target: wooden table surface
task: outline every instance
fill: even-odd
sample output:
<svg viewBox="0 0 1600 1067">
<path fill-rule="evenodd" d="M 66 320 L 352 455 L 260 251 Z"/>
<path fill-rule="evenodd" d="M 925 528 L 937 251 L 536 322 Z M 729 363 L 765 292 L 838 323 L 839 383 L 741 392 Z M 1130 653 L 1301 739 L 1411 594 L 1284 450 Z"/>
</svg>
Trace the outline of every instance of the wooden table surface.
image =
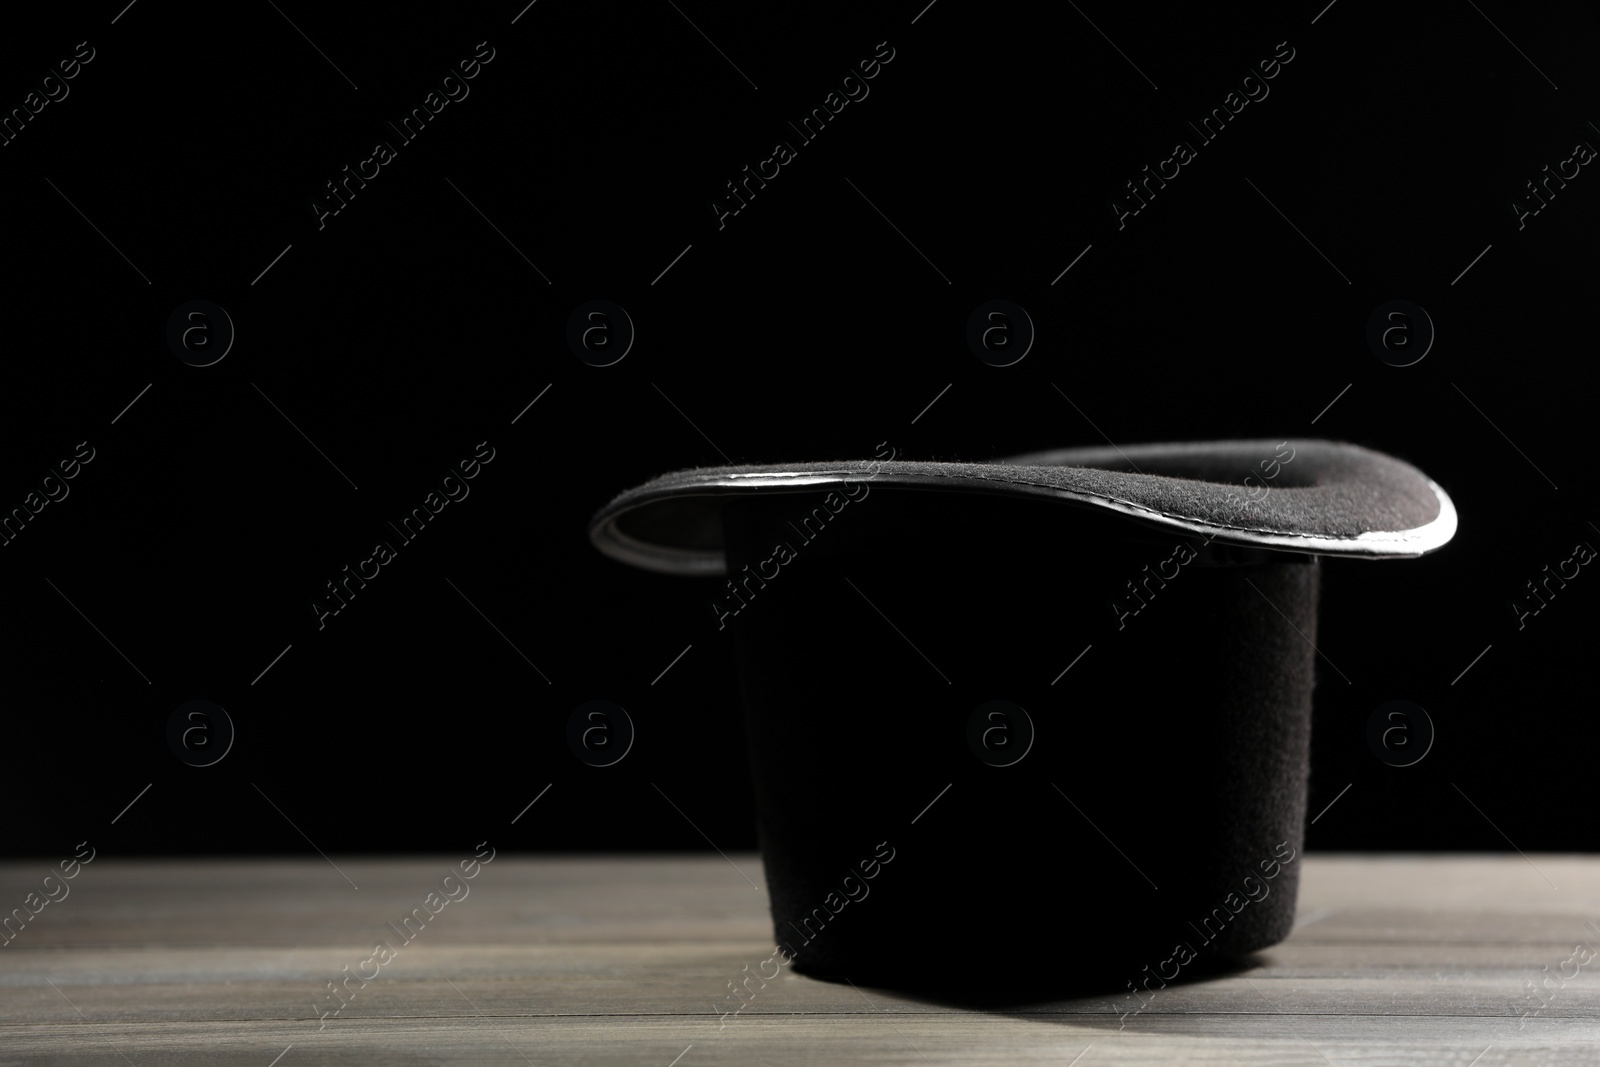
<svg viewBox="0 0 1600 1067">
<path fill-rule="evenodd" d="M 964 1010 L 879 989 L 813 980 L 785 970 L 728 1017 L 728 982 L 759 970 L 773 948 L 758 857 L 530 858 L 499 854 L 468 883 L 445 883 L 453 895 L 408 943 L 392 931 L 461 858 L 129 861 L 98 857 L 68 882 L 47 884 L 56 901 L 39 905 L 46 862 L 0 864 L 0 910 L 31 904 L 0 955 L 0 1064 L 188 1064 L 296 1067 L 312 1063 L 571 1065 L 844 1064 L 1427 1064 L 1600 1064 L 1600 946 L 1600 858 L 1536 855 L 1529 857 L 1305 856 L 1296 932 L 1242 972 L 1163 990 L 1139 1010 L 1110 994 L 1012 1008 Z M 327 985 L 348 969 L 369 975 L 335 1017 Z M 389 959 L 373 961 L 373 946 L 382 938 L 399 947 Z"/>
</svg>

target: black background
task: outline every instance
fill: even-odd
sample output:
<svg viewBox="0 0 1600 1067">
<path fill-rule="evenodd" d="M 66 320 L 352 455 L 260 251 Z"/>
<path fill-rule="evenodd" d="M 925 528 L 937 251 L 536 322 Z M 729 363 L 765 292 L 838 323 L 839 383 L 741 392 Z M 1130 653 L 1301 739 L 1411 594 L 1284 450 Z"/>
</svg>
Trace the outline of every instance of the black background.
<svg viewBox="0 0 1600 1067">
<path fill-rule="evenodd" d="M 1319 665 L 1311 804 L 1313 849 L 1594 849 L 1593 822 L 1575 821 L 1596 741 L 1590 666 L 1600 582 L 1586 570 L 1519 631 L 1510 598 L 1583 539 L 1600 545 L 1587 436 L 1597 183 L 1588 166 L 1520 230 L 1510 201 L 1596 130 L 1592 9 L 1306 3 L 1242 8 L 934 4 L 750 7 L 712 3 L 400 5 L 350 11 L 254 2 L 230 7 L 145 1 L 49 9 L 0 37 L 0 106 L 8 111 L 83 40 L 96 56 L 0 155 L 7 256 L 0 420 L 0 508 L 18 507 L 50 466 L 86 439 L 96 459 L 0 553 L 6 636 L 1 750 L 11 786 L 4 847 L 10 855 L 66 855 L 84 838 L 108 854 L 449 850 L 493 836 L 511 850 L 753 848 L 756 842 L 731 646 L 706 604 L 715 584 L 632 571 L 592 550 L 586 523 L 613 494 L 663 471 L 704 464 L 867 458 L 885 441 L 906 458 L 984 458 L 1068 445 L 1246 437 L 1349 440 L 1410 460 L 1447 489 L 1461 513 L 1455 542 L 1422 561 L 1327 564 L 1319 650 L 1349 681 Z M 471 489 L 320 631 L 310 602 L 481 440 L 496 450 Z M 1120 229 L 1110 200 L 1285 40 L 1295 56 L 1219 137 Z M 469 88 L 320 229 L 310 203 L 483 40 L 495 51 Z M 884 40 L 895 57 L 791 164 L 720 228 L 710 202 Z M 588 768 L 566 748 L 566 716 L 596 697 L 626 706 L 639 736 L 621 764 Z M 625 306 L 638 332 L 627 358 L 605 369 L 582 363 L 563 339 L 570 312 L 597 297 Z M 996 369 L 966 348 L 967 315 L 993 297 L 1026 307 L 1038 339 L 1023 362 Z M 1366 746 L 1367 716 L 1392 698 L 1425 706 L 1438 732 L 1425 761 L 1392 769 Z M 1425 306 L 1439 335 L 1423 362 L 1397 369 L 1367 347 L 1367 315 L 1392 298 Z M 226 707 L 238 738 L 214 767 L 185 766 L 166 745 L 167 716 L 196 697 Z M 227 358 L 196 369 L 167 348 L 168 315 L 192 298 L 222 304 L 238 331 Z M 1172 711 L 1136 706 L 1088 660 L 1070 676 L 1082 714 L 1128 714 L 1131 736 Z M 1136 752 L 1083 772 L 1137 777 Z M 1025 668 L 1052 678 L 1079 650 L 1063 646 L 1059 660 Z"/>
</svg>

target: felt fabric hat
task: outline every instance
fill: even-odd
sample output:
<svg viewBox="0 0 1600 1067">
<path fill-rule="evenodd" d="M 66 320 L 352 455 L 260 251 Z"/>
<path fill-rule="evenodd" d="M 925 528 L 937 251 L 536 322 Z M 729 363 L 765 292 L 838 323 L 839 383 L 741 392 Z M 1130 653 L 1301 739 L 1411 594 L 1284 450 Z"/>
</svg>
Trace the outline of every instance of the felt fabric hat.
<svg viewBox="0 0 1600 1067">
<path fill-rule="evenodd" d="M 730 634 L 737 650 L 762 850 L 779 950 L 808 972 L 948 989 L 978 974 L 1046 986 L 1100 984 L 1130 996 L 1278 942 L 1291 930 L 1307 804 L 1312 688 L 1350 681 L 1318 646 L 1317 603 L 1324 558 L 1417 558 L 1447 543 L 1457 520 L 1448 494 L 1411 465 L 1365 448 L 1333 442 L 1261 440 L 1072 449 L 973 463 L 904 460 L 882 445 L 875 460 L 691 469 L 667 474 L 622 493 L 591 519 L 591 539 L 604 554 L 648 570 L 711 577 L 703 625 Z"/>
<path fill-rule="evenodd" d="M 1279 442 L 1264 440 L 1131 445 L 1038 452 L 989 462 L 916 461 L 881 457 L 868 460 L 695 468 L 668 473 L 620 494 L 591 520 L 591 537 L 599 551 L 635 566 L 668 573 L 714 575 L 726 573 L 719 514 L 726 498 L 843 489 L 859 483 L 960 493 L 997 494 L 1106 509 L 1141 522 L 1231 544 L 1363 559 L 1419 556 L 1445 545 L 1455 533 L 1456 512 L 1446 492 L 1412 465 L 1360 446 L 1322 440 Z"/>
</svg>

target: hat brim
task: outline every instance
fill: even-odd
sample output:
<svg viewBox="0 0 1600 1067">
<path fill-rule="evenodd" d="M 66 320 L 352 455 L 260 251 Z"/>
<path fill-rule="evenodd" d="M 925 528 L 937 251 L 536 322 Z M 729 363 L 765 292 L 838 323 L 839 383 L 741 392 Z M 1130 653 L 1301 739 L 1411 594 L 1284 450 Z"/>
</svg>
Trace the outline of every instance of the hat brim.
<svg viewBox="0 0 1600 1067">
<path fill-rule="evenodd" d="M 917 461 L 896 459 L 695 468 L 668 473 L 618 495 L 590 520 L 590 539 L 603 554 L 646 570 L 682 575 L 718 576 L 726 573 L 720 508 L 727 498 L 748 494 L 823 493 L 862 484 L 955 494 L 996 494 L 1108 510 L 1142 525 L 1184 532 L 1227 544 L 1298 553 L 1363 559 L 1414 558 L 1438 549 L 1453 537 L 1458 522 L 1455 508 L 1444 490 L 1412 465 L 1375 451 L 1342 442 L 1247 440 L 1065 449 L 1021 455 L 988 462 Z"/>
</svg>

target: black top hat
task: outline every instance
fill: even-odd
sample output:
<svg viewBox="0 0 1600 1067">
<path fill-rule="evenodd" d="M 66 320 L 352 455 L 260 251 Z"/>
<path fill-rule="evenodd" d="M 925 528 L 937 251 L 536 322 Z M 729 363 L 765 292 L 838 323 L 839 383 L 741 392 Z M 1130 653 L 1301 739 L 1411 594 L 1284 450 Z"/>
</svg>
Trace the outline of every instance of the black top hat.
<svg viewBox="0 0 1600 1067">
<path fill-rule="evenodd" d="M 1410 464 L 1351 444 L 1262 440 L 1071 449 L 983 462 L 903 461 L 882 445 L 875 460 L 703 468 L 669 473 L 619 495 L 591 520 L 590 537 L 601 552 L 647 570 L 726 578 L 706 620 L 736 633 L 762 847 L 779 950 L 804 970 L 916 985 L 959 973 L 1150 986 L 1280 941 L 1292 926 L 1307 797 L 1321 556 L 1375 559 L 1423 556 L 1450 541 L 1458 520 L 1447 493 Z"/>
<path fill-rule="evenodd" d="M 1244 441 L 1151 444 L 1038 452 L 990 462 L 912 461 L 881 457 L 866 461 L 721 466 L 674 471 L 620 494 L 591 520 L 591 538 L 602 553 L 645 569 L 690 575 L 726 574 L 720 505 L 729 497 L 841 490 L 866 482 L 874 486 L 1002 495 L 1106 509 L 1142 523 L 1197 535 L 1223 543 L 1312 554 L 1371 559 L 1421 556 L 1446 544 L 1456 531 L 1456 512 L 1445 491 L 1410 464 L 1355 445 L 1317 440 L 1300 442 Z"/>
</svg>

